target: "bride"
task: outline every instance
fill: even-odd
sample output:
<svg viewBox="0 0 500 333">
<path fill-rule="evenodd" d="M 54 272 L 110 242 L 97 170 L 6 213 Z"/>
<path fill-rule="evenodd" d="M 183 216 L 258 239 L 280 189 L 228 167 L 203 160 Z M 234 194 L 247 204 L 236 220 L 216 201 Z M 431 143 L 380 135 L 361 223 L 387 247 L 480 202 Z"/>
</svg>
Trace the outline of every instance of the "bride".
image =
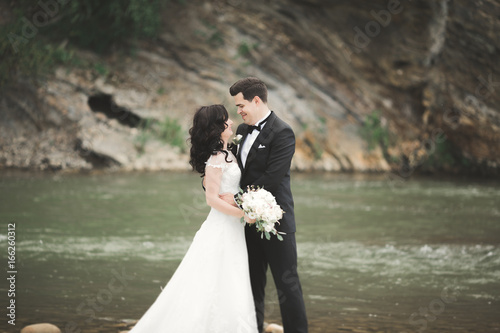
<svg viewBox="0 0 500 333">
<path fill-rule="evenodd" d="M 250 221 L 243 211 L 219 198 L 220 193 L 229 192 L 234 193 L 238 192 L 241 173 L 235 157 L 228 149 L 228 141 L 233 133 L 231 127 L 232 123 L 224 106 L 220 105 L 199 107 L 194 116 L 193 125 L 189 132 L 191 137 L 190 165 L 205 178 L 206 200 L 211 209 L 206 219 L 196 234 L 188 251 L 173 276 L 153 304 L 130 332 L 135 333 L 152 333 L 156 332 L 175 333 L 224 333 L 228 332 L 243 333 L 257 333 L 255 309 L 250 282 L 244 226 L 239 219 L 244 216 L 246 221 Z"/>
</svg>

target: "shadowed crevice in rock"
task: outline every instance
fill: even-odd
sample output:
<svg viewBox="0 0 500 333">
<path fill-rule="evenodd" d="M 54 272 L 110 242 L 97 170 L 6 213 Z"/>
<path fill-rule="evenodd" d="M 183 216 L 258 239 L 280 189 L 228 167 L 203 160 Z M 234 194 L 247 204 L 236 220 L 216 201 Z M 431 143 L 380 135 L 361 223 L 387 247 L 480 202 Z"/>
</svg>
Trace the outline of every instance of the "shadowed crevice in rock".
<svg viewBox="0 0 500 333">
<path fill-rule="evenodd" d="M 129 110 L 116 104 L 114 100 L 112 95 L 103 93 L 99 93 L 89 97 L 88 104 L 92 111 L 96 112 L 100 112 L 106 115 L 107 118 L 111 119 L 115 119 L 123 125 L 134 128 L 139 127 L 143 121 L 143 119 Z"/>
<path fill-rule="evenodd" d="M 117 167 L 121 165 L 121 163 L 110 156 L 106 155 L 100 154 L 92 150 L 85 148 L 81 139 L 77 138 L 75 141 L 75 146 L 74 148 L 84 160 L 91 164 L 94 169 L 104 169 L 108 168 Z"/>
</svg>

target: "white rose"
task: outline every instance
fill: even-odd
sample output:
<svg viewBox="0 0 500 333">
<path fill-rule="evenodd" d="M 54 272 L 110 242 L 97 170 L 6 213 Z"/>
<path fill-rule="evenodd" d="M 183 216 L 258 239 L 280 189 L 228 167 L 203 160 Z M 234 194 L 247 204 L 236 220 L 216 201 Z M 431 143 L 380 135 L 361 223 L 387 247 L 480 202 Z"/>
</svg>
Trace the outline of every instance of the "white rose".
<svg viewBox="0 0 500 333">
<path fill-rule="evenodd" d="M 260 198 L 257 198 L 253 201 L 254 207 L 261 209 L 265 209 L 266 203 L 265 201 Z"/>
<path fill-rule="evenodd" d="M 282 209 L 278 206 L 274 206 L 273 209 L 273 213 L 276 218 L 276 220 L 278 220 L 282 218 L 283 217 L 283 213 Z"/>
<path fill-rule="evenodd" d="M 274 230 L 274 224 L 266 224 L 264 225 L 264 229 L 266 232 L 270 232 Z"/>
<path fill-rule="evenodd" d="M 266 200 L 266 201 L 271 202 L 269 203 L 275 202 L 275 198 L 274 197 L 270 192 L 266 191 L 267 192 L 263 194 L 265 194 L 264 196 Z"/>
<path fill-rule="evenodd" d="M 263 217 L 266 216 L 266 210 L 265 212 L 264 206 L 259 206 L 255 207 L 255 215 L 256 213 L 259 217 Z"/>
<path fill-rule="evenodd" d="M 257 217 L 257 215 L 256 214 L 252 212 L 248 212 L 247 215 L 250 219 L 256 219 Z"/>
</svg>

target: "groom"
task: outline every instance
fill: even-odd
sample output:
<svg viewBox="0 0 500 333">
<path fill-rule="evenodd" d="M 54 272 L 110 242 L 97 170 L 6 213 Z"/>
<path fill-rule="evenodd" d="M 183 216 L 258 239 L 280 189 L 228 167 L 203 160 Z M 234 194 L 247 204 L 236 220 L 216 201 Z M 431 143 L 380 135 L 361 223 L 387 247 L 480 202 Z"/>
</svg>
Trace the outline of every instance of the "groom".
<svg viewBox="0 0 500 333">
<path fill-rule="evenodd" d="M 239 124 L 236 134 L 242 134 L 242 139 L 235 152 L 242 173 L 240 184 L 241 188 L 245 190 L 249 184 L 263 187 L 274 195 L 278 203 L 285 212 L 277 230 L 285 233 L 283 241 L 279 241 L 274 235 L 269 241 L 256 231 L 255 226 L 247 224 L 245 229 L 252 289 L 256 309 L 259 332 L 263 331 L 266 273 L 269 265 L 276 286 L 279 299 L 281 314 L 285 333 L 307 333 L 308 327 L 301 286 L 297 271 L 297 254 L 295 236 L 294 204 L 290 186 L 290 164 L 295 151 L 295 137 L 291 127 L 279 118 L 267 107 L 267 87 L 259 78 L 249 77 L 238 81 L 230 87 L 230 93 L 233 97 L 239 113 L 245 123 Z M 223 196 L 228 202 L 234 199 L 227 196 Z"/>
</svg>

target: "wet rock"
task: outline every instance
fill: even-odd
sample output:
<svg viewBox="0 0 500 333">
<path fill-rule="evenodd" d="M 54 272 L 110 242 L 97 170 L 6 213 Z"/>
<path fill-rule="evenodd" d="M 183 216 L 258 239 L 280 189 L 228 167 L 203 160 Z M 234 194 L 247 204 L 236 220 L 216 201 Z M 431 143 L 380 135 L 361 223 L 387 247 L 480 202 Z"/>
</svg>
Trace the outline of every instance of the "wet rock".
<svg viewBox="0 0 500 333">
<path fill-rule="evenodd" d="M 61 333 L 61 330 L 56 326 L 52 324 L 48 323 L 38 323 L 40 324 L 35 324 L 27 326 L 22 329 L 20 333 Z"/>
<path fill-rule="evenodd" d="M 283 327 L 277 324 L 271 323 L 272 324 L 264 323 L 264 332 L 269 333 L 283 333 Z"/>
</svg>

